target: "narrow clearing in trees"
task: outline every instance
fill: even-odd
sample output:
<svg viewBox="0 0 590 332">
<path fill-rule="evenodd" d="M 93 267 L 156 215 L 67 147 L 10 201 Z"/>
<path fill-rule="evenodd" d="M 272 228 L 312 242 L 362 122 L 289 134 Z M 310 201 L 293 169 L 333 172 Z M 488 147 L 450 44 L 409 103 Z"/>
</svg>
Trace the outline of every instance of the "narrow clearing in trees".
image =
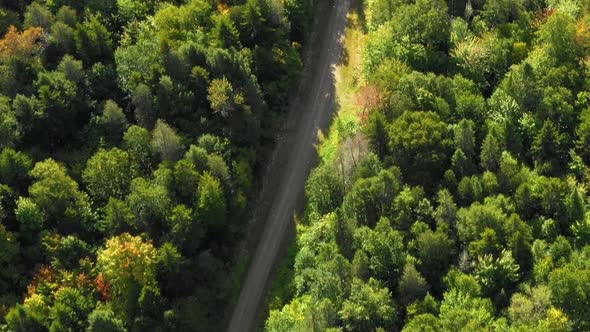
<svg viewBox="0 0 590 332">
<path fill-rule="evenodd" d="M 285 135 L 277 145 L 265 181 L 253 223 L 264 222 L 264 228 L 251 262 L 240 295 L 229 324 L 228 332 L 238 332 L 250 331 L 255 328 L 263 297 L 270 283 L 269 276 L 283 247 L 283 243 L 291 227 L 294 214 L 302 207 L 304 187 L 308 174 L 318 159 L 315 147 L 318 129 L 327 129 L 335 109 L 335 82 L 333 70 L 342 57 L 342 39 L 347 23 L 347 16 L 352 0 L 330 0 L 317 3 L 313 32 L 306 57 L 306 67 L 302 81 L 296 95 L 291 104 L 284 129 Z"/>
</svg>

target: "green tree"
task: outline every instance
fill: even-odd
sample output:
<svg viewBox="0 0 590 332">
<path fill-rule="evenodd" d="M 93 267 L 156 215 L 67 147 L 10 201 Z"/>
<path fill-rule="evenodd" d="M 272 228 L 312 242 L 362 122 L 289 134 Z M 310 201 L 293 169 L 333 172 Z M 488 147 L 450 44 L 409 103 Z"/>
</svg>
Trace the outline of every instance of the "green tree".
<svg viewBox="0 0 590 332">
<path fill-rule="evenodd" d="M 199 173 L 193 162 L 185 157 L 177 162 L 174 168 L 174 175 L 175 187 L 180 196 L 186 199 L 194 199 L 196 196 L 198 186 L 199 178 Z"/>
<path fill-rule="evenodd" d="M 451 161 L 452 169 L 456 175 L 461 177 L 468 176 L 472 174 L 475 168 L 471 161 L 466 155 L 462 149 L 457 149 L 451 157 Z"/>
<path fill-rule="evenodd" d="M 71 270 L 78 266 L 80 259 L 87 258 L 91 256 L 89 245 L 84 241 L 74 235 L 63 236 L 56 235 L 54 236 L 46 236 L 42 238 L 43 245 L 46 249 L 46 255 L 52 260 L 52 264 L 58 268 L 61 268 Z"/>
<path fill-rule="evenodd" d="M 178 135 L 173 128 L 172 128 L 162 120 L 157 120 L 153 133 L 152 144 L 152 150 L 160 156 L 162 160 L 170 160 L 175 161 L 180 157 L 183 149 L 182 140 Z"/>
<path fill-rule="evenodd" d="M 579 154 L 583 157 L 586 163 L 590 162 L 590 107 L 582 111 L 579 116 L 579 122 L 577 127 L 575 131 L 575 139 L 576 149 Z"/>
<path fill-rule="evenodd" d="M 31 174 L 36 180 L 29 189 L 29 193 L 32 201 L 43 211 L 51 225 L 57 225 L 59 230 L 66 233 L 80 232 L 88 229 L 89 225 L 87 224 L 90 220 L 90 210 L 87 195 L 79 191 L 78 184 L 72 179 L 68 175 L 65 168 L 50 158 L 46 160 L 37 163 L 31 172 Z"/>
<path fill-rule="evenodd" d="M 214 154 L 210 154 L 212 155 L 207 156 L 207 169 L 211 175 L 220 180 L 223 184 L 228 185 L 230 181 L 230 170 L 228 166 L 224 160 L 221 156 Z"/>
<path fill-rule="evenodd" d="M 182 252 L 188 255 L 196 254 L 198 251 L 200 241 L 204 236 L 205 231 L 204 226 L 201 221 L 194 216 L 193 210 L 183 205 L 178 205 L 172 209 L 171 215 L 169 216 L 170 232 L 170 239 Z"/>
<path fill-rule="evenodd" d="M 157 274 L 160 284 L 162 284 L 162 296 L 168 297 L 175 296 L 179 296 L 189 284 L 184 277 L 184 271 L 187 262 L 186 260 L 179 251 L 176 246 L 169 242 L 165 242 L 158 250 L 158 257 Z"/>
<path fill-rule="evenodd" d="M 60 56 L 64 54 L 70 54 L 75 53 L 75 24 L 71 26 L 61 21 L 57 21 L 52 24 L 49 31 L 50 32 L 49 39 L 50 44 L 46 51 L 47 56 L 56 59 Z"/>
<path fill-rule="evenodd" d="M 148 230 L 153 235 L 161 234 L 160 233 L 164 227 L 164 221 L 171 205 L 171 201 L 170 194 L 165 186 L 142 178 L 136 178 L 131 183 L 131 189 L 130 193 L 127 197 L 127 203 L 135 215 L 137 226 L 142 230 Z"/>
<path fill-rule="evenodd" d="M 106 234 L 115 235 L 128 231 L 134 227 L 135 216 L 126 202 L 112 197 L 110 197 L 106 205 L 102 210 L 103 216 L 98 224 L 98 229 Z"/>
<path fill-rule="evenodd" d="M 89 65 L 95 62 L 111 61 L 113 57 L 113 51 L 112 38 L 111 34 L 108 30 L 102 23 L 97 15 L 94 15 L 87 18 L 82 24 L 78 24 L 76 28 L 75 35 L 76 48 L 78 54 L 85 64 Z"/>
<path fill-rule="evenodd" d="M 106 100 L 102 113 L 98 118 L 97 121 L 102 130 L 103 138 L 112 144 L 120 142 L 121 138 L 127 127 L 127 120 L 125 115 L 122 110 L 115 102 L 111 100 Z"/>
<path fill-rule="evenodd" d="M 0 96 L 0 148 L 14 147 L 18 142 L 22 134 L 21 126 L 18 121 L 16 112 L 11 108 L 10 103 L 10 99 L 4 96 Z"/>
<path fill-rule="evenodd" d="M 457 206 L 454 201 L 452 194 L 446 189 L 441 189 L 437 195 L 437 201 L 438 205 L 434 213 L 434 217 L 438 224 L 445 224 L 449 226 L 454 225 L 456 221 Z"/>
<path fill-rule="evenodd" d="M 382 159 L 387 155 L 388 151 L 388 140 L 389 142 L 388 134 L 386 126 L 386 121 L 384 115 L 379 112 L 371 112 L 369 115 L 368 124 L 365 126 L 367 135 L 376 154 Z"/>
<path fill-rule="evenodd" d="M 86 109 L 85 100 L 80 95 L 80 91 L 75 82 L 68 80 L 63 72 L 55 71 L 40 73 L 35 84 L 38 92 L 40 109 L 33 113 L 32 124 L 33 131 L 26 134 L 39 135 L 41 146 L 54 148 L 60 145 L 69 143 L 74 140 L 75 133 L 79 125 L 79 121 L 83 121 L 84 116 L 82 111 Z"/>
<path fill-rule="evenodd" d="M 302 236 L 298 242 L 302 249 L 295 258 L 295 262 L 294 266 L 296 271 L 294 282 L 297 293 L 301 294 L 305 292 L 311 296 L 313 300 L 318 301 L 326 299 L 338 306 L 343 302 L 345 294 L 348 293 L 350 277 L 350 265 L 346 259 L 338 252 L 339 247 L 335 242 L 335 236 L 334 231 L 335 225 L 338 221 L 337 215 L 333 213 L 325 216 L 310 226 L 307 232 Z"/>
<path fill-rule="evenodd" d="M 172 42 L 184 40 L 189 37 L 192 31 L 200 27 L 206 26 L 210 27 L 212 24 L 211 19 L 212 13 L 212 3 L 205 1 L 189 1 L 186 5 L 178 7 L 176 6 L 166 6 L 160 9 L 154 17 L 154 22 L 160 39 Z"/>
<path fill-rule="evenodd" d="M 551 306 L 551 293 L 549 288 L 545 284 L 537 287 L 533 287 L 527 286 L 524 290 L 524 292 L 516 293 L 512 296 L 510 305 L 508 309 L 508 315 L 514 325 L 518 326 L 523 325 L 533 329 L 540 321 L 544 319 Z"/>
<path fill-rule="evenodd" d="M 85 332 L 125 332 L 126 330 L 122 321 L 116 317 L 114 313 L 110 308 L 106 307 L 107 308 L 97 308 L 93 311 L 92 311 L 88 317 L 88 326 Z"/>
<path fill-rule="evenodd" d="M 429 1 L 419 0 L 412 4 L 403 4 L 397 9 L 392 21 L 395 25 L 398 36 L 410 35 L 413 41 L 436 49 L 445 50 L 449 39 L 449 32 L 450 26 L 448 16 L 448 8 L 446 2 L 442 1 Z M 413 35 L 409 32 L 416 31 L 419 33 Z"/>
<path fill-rule="evenodd" d="M 32 161 L 30 157 L 23 152 L 18 152 L 9 148 L 5 148 L 0 154 L 0 183 L 6 184 L 19 193 L 24 192 L 30 182 L 29 172 L 32 168 Z"/>
<path fill-rule="evenodd" d="M 456 149 L 461 149 L 469 158 L 473 158 L 476 152 L 475 143 L 475 132 L 474 128 L 475 124 L 470 120 L 463 119 L 455 126 L 454 133 L 454 141 Z"/>
<path fill-rule="evenodd" d="M 344 190 L 342 182 L 334 168 L 328 165 L 324 165 L 313 170 L 308 178 L 305 189 L 306 196 L 308 200 L 308 206 L 311 211 L 319 215 L 323 215 L 333 211 L 342 204 L 344 194 Z"/>
<path fill-rule="evenodd" d="M 142 1 L 134 0 L 117 0 L 116 2 L 120 18 L 124 21 L 130 21 L 134 19 L 140 21 L 145 18 L 145 16 L 153 12 L 157 1 L 153 0 Z"/>
<path fill-rule="evenodd" d="M 343 212 L 345 216 L 355 221 L 357 225 L 375 226 L 380 217 L 389 215 L 392 201 L 396 195 L 400 192 L 401 186 L 400 174 L 398 169 L 394 168 L 391 170 L 382 170 L 377 176 L 366 179 L 359 179 L 353 186 L 349 193 L 344 197 L 344 201 L 342 205 Z"/>
<path fill-rule="evenodd" d="M 441 231 L 432 232 L 430 229 L 417 236 L 416 242 L 417 252 L 417 257 L 419 260 L 419 271 L 425 276 L 427 281 L 436 289 L 440 286 L 440 282 L 441 276 L 445 274 L 451 263 L 454 255 L 454 243 L 448 236 Z"/>
<path fill-rule="evenodd" d="M 370 35 L 371 41 L 365 48 L 366 54 L 373 58 L 369 61 L 377 64 L 386 58 L 395 57 L 405 61 L 414 67 L 420 69 L 440 69 L 446 60 L 444 53 L 448 47 L 449 31 L 450 26 L 448 16 L 446 3 L 442 1 L 426 1 L 420 0 L 413 3 L 401 2 L 397 4 L 393 3 L 395 9 L 391 20 L 386 22 Z M 387 18 L 387 9 L 379 13 Z M 373 34 L 375 39 L 371 38 Z"/>
<path fill-rule="evenodd" d="M 402 173 L 409 182 L 430 185 L 434 179 L 442 175 L 448 162 L 448 155 L 451 142 L 449 136 L 446 124 L 440 120 L 439 116 L 432 112 L 415 112 L 407 111 L 394 121 L 389 128 L 389 146 L 393 158 L 396 164 L 400 166 Z"/>
<path fill-rule="evenodd" d="M 486 136 L 483 142 L 481 149 L 480 157 L 482 169 L 483 168 L 492 172 L 498 170 L 501 154 L 501 148 L 499 139 L 498 139 L 496 131 L 492 129 Z"/>
<path fill-rule="evenodd" d="M 143 82 L 148 82 L 153 80 L 155 74 L 152 69 L 162 66 L 163 58 L 159 44 L 160 40 L 154 27 L 146 21 L 136 22 L 131 21 L 126 28 L 126 32 L 123 36 L 129 38 L 122 38 L 119 46 L 115 52 L 115 60 L 119 82 L 122 89 L 126 92 L 134 92 L 139 86 L 148 87 Z"/>
<path fill-rule="evenodd" d="M 43 326 L 42 317 L 28 309 L 24 306 L 17 304 L 16 306 L 10 309 L 6 315 L 5 319 L 8 327 L 11 331 L 20 332 L 38 332 L 47 331 L 47 327 Z"/>
<path fill-rule="evenodd" d="M 494 258 L 490 255 L 479 256 L 474 268 L 476 278 L 483 288 L 485 294 L 494 296 L 502 290 L 509 290 L 519 278 L 519 267 L 509 251 L 503 251 L 499 258 Z"/>
<path fill-rule="evenodd" d="M 217 229 L 221 229 L 225 225 L 226 217 L 226 203 L 224 194 L 219 181 L 208 173 L 204 173 L 200 178 L 199 183 L 198 196 L 198 200 L 196 203 L 196 210 L 202 222 Z"/>
<path fill-rule="evenodd" d="M 20 256 L 26 248 L 22 247 L 15 234 L 7 230 L 3 223 L 0 223 L 0 293 L 7 295 L 6 299 L 10 301 L 10 297 L 13 296 L 16 287 L 22 283 L 22 276 L 24 272 Z"/>
<path fill-rule="evenodd" d="M 576 28 L 575 23 L 570 16 L 564 13 L 558 12 L 557 15 L 551 15 L 543 25 L 539 29 L 537 33 L 538 38 L 538 42 L 546 47 L 546 51 L 553 63 L 558 64 L 570 62 L 575 62 L 578 57 L 580 51 L 580 47 L 576 40 Z"/>
<path fill-rule="evenodd" d="M 504 151 L 501 156 L 499 170 L 498 178 L 500 187 L 503 192 L 512 193 L 526 180 L 528 169 L 523 167 L 509 152 Z M 530 209 L 529 212 L 533 212 Z M 517 201 L 517 206 L 519 203 Z"/>
<path fill-rule="evenodd" d="M 241 45 L 239 41 L 239 33 L 229 15 L 222 15 L 214 16 L 214 26 L 211 32 L 213 43 L 216 47 L 225 48 L 234 48 L 239 49 Z"/>
<path fill-rule="evenodd" d="M 240 11 L 232 16 L 233 17 L 240 35 L 240 40 L 243 45 L 247 47 L 253 47 L 255 43 L 264 37 L 260 35 L 265 31 L 264 23 L 266 23 L 266 19 L 263 15 L 263 4 L 258 0 L 248 0 L 240 9 Z M 287 6 L 290 4 L 295 5 L 299 5 L 292 2 L 287 2 Z M 233 9 L 237 11 L 236 8 Z"/>
<path fill-rule="evenodd" d="M 65 55 L 60 62 L 56 70 L 64 74 L 65 78 L 77 84 L 79 84 L 84 77 L 82 62 L 77 60 L 70 55 Z"/>
<path fill-rule="evenodd" d="M 456 290 L 451 290 L 444 294 L 440 309 L 440 315 L 438 324 L 442 325 L 444 331 L 484 331 L 494 325 L 494 312 L 492 303 L 489 300 L 471 296 Z"/>
<path fill-rule="evenodd" d="M 493 1 L 486 2 L 483 7 L 481 13 L 482 18 L 489 24 L 493 26 L 498 26 L 502 24 L 517 20 L 519 16 L 523 10 L 521 3 L 514 3 L 510 1 L 502 0 L 491 0 Z"/>
<path fill-rule="evenodd" d="M 392 303 L 389 290 L 383 287 L 377 280 L 369 279 L 368 284 L 357 279 L 353 279 L 351 287 L 351 293 L 349 298 L 345 301 L 339 314 L 345 326 L 348 331 L 372 331 L 378 328 L 388 329 L 392 327 L 396 320 L 396 311 Z"/>
<path fill-rule="evenodd" d="M 543 98 L 536 114 L 538 121 L 549 120 L 553 121 L 560 130 L 567 133 L 571 133 L 576 128 L 576 117 L 577 113 L 574 109 L 574 98 L 571 91 L 567 88 L 562 86 L 557 87 L 548 87 L 543 90 Z"/>
<path fill-rule="evenodd" d="M 582 193 L 579 188 L 574 188 L 570 194 L 565 198 L 565 210 L 567 218 L 569 224 L 574 223 L 578 221 L 582 221 L 585 219 L 586 211 L 586 206 L 585 199 Z"/>
<path fill-rule="evenodd" d="M 412 303 L 416 301 L 420 300 L 426 296 L 429 286 L 423 276 L 418 272 L 413 264 L 406 263 L 398 285 L 398 292 L 400 297 L 400 301 L 405 307 Z"/>
<path fill-rule="evenodd" d="M 239 93 L 234 92 L 234 89 L 230 81 L 224 77 L 221 79 L 213 79 L 209 85 L 207 98 L 213 111 L 219 113 L 223 117 L 228 117 L 233 110 L 241 103 L 243 103 L 243 96 Z"/>
<path fill-rule="evenodd" d="M 44 213 L 40 209 L 30 198 L 20 197 L 17 202 L 15 212 L 16 219 L 19 223 L 19 230 L 22 237 L 30 243 L 33 243 L 38 233 L 43 230 L 45 219 Z"/>
<path fill-rule="evenodd" d="M 391 20 L 394 13 L 403 2 L 404 1 L 388 0 L 370 0 L 366 2 L 366 8 L 367 24 L 370 30 L 374 30 L 383 24 Z"/>
<path fill-rule="evenodd" d="M 146 171 L 150 170 L 152 165 L 151 156 L 151 142 L 152 138 L 149 131 L 137 125 L 131 125 L 125 133 L 123 137 L 123 146 L 133 160 L 141 165 L 143 170 Z"/>
<path fill-rule="evenodd" d="M 7 230 L 3 224 L 0 224 L 0 247 L 2 250 L 0 257 L 0 262 L 5 267 L 12 262 L 15 257 L 19 251 L 19 244 L 16 239 L 15 235 L 11 232 Z"/>
<path fill-rule="evenodd" d="M 132 102 L 135 107 L 135 117 L 138 123 L 145 128 L 151 129 L 154 125 L 156 120 L 156 115 L 153 110 L 154 98 L 152 93 L 150 89 L 147 85 L 141 83 L 137 86 L 133 92 Z"/>
<path fill-rule="evenodd" d="M 368 280 L 370 276 L 368 256 L 362 251 L 356 251 L 351 264 L 353 278 L 354 277 L 364 281 Z"/>
<path fill-rule="evenodd" d="M 421 314 L 414 316 L 407 322 L 403 328 L 402 332 L 434 332 L 439 331 L 438 322 L 438 318 L 428 312 L 427 314 Z"/>
<path fill-rule="evenodd" d="M 504 238 L 504 225 L 505 221 L 508 217 L 500 207 L 489 204 L 483 204 L 476 202 L 469 207 L 460 209 L 457 213 L 457 232 L 460 240 L 466 243 L 476 240 L 483 231 L 487 228 L 494 230 L 498 234 L 500 238 Z"/>
<path fill-rule="evenodd" d="M 288 14 L 289 19 L 291 23 L 291 36 L 293 41 L 299 42 L 305 40 L 306 37 L 309 31 L 310 26 L 313 7 L 311 3 L 309 3 L 293 0 L 287 0 L 286 3 L 286 7 Z M 265 10 L 265 15 L 268 21 L 269 15 L 269 10 Z"/>
<path fill-rule="evenodd" d="M 132 180 L 135 176 L 137 167 L 133 162 L 128 153 L 117 148 L 109 150 L 100 150 L 88 160 L 86 168 L 82 175 L 83 179 L 86 184 L 91 195 L 97 202 L 105 202 L 111 197 L 120 199 L 125 197 L 129 191 L 129 186 Z"/>
<path fill-rule="evenodd" d="M 589 215 L 583 219 L 576 222 L 570 226 L 570 229 L 574 238 L 574 242 L 578 247 L 582 247 L 590 244 L 590 224 Z"/>
<path fill-rule="evenodd" d="M 543 167 L 540 169 L 546 169 L 550 174 L 554 174 L 556 172 L 560 172 L 563 161 L 563 157 L 565 152 L 564 145 L 565 135 L 559 131 L 559 130 L 552 121 L 548 120 L 544 122 L 543 126 L 535 136 L 531 148 L 535 160 L 538 164 L 537 167 Z"/>
<path fill-rule="evenodd" d="M 46 30 L 49 28 L 54 19 L 54 17 L 50 10 L 46 6 L 41 3 L 33 2 L 31 5 L 27 6 L 24 16 L 24 20 L 23 24 L 25 28 L 34 27 L 40 27 Z"/>
<path fill-rule="evenodd" d="M 389 287 L 395 288 L 397 285 L 397 281 L 402 271 L 405 262 L 405 258 L 402 235 L 391 227 L 389 220 L 382 218 L 377 224 L 374 230 L 364 227 L 359 228 L 354 235 L 355 243 L 358 243 L 357 248 L 365 252 L 369 260 L 369 268 L 372 272 L 372 276 L 384 282 Z"/>
<path fill-rule="evenodd" d="M 69 26 L 74 27 L 78 21 L 78 16 L 76 10 L 69 6 L 65 5 L 62 5 L 57 11 L 56 16 L 56 20 L 65 24 Z"/>
<path fill-rule="evenodd" d="M 57 291 L 55 297 L 55 302 L 50 311 L 51 324 L 49 329 L 51 332 L 66 331 L 85 331 L 86 323 L 85 319 L 92 309 L 93 305 L 91 299 L 77 289 L 75 288 L 65 287 Z"/>
<path fill-rule="evenodd" d="M 588 318 L 590 314 L 588 311 L 590 307 L 589 302 L 590 286 L 590 269 L 583 265 L 579 267 L 571 263 L 554 270 L 549 274 L 549 287 L 551 291 L 553 304 L 562 309 L 571 319 L 575 329 L 584 330 L 588 328 L 589 324 Z M 588 256 L 586 250 L 581 258 Z"/>
<path fill-rule="evenodd" d="M 313 304 L 309 296 L 303 296 L 294 299 L 280 310 L 272 310 L 265 324 L 265 331 L 270 332 L 300 332 L 313 330 L 317 327 L 321 331 L 324 327 L 315 318 L 320 315 L 316 315 L 316 309 L 318 306 Z"/>
<path fill-rule="evenodd" d="M 431 216 L 424 216 L 424 219 L 420 220 L 419 210 L 420 204 L 425 198 L 424 190 L 420 187 L 406 187 L 393 199 L 392 209 L 393 221 L 396 228 L 404 232 L 406 232 L 410 230 L 414 222 L 418 220 L 428 223 Z"/>
</svg>

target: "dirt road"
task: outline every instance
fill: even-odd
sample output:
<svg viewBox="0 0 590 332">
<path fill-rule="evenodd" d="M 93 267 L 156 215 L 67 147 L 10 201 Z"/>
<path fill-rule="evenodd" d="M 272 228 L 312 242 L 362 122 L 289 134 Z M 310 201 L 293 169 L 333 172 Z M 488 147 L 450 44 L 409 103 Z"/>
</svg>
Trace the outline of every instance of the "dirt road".
<svg viewBox="0 0 590 332">
<path fill-rule="evenodd" d="M 255 222 L 264 222 L 264 229 L 251 263 L 237 303 L 234 309 L 227 332 L 246 332 L 254 330 L 265 293 L 268 288 L 269 276 L 276 263 L 288 231 L 292 227 L 293 217 L 302 207 L 305 183 L 310 170 L 318 162 L 315 147 L 318 129 L 327 129 L 335 109 L 335 91 L 333 70 L 342 58 L 342 39 L 347 23 L 347 15 L 352 0 L 319 0 L 316 9 L 312 35 L 305 55 L 306 63 L 302 81 L 296 95 L 292 100 L 285 126 L 282 130 L 282 138 L 278 143 L 271 160 L 263 186 L 260 201 L 254 214 Z"/>
</svg>

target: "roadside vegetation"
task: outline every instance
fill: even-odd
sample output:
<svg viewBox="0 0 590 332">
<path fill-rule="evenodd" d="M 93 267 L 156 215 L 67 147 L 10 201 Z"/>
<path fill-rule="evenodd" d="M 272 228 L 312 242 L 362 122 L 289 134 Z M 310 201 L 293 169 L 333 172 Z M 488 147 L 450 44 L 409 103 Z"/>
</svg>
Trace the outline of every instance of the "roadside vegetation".
<svg viewBox="0 0 590 332">
<path fill-rule="evenodd" d="M 452 0 L 365 0 L 361 11 L 353 15 L 345 42 L 347 50 L 343 65 L 336 70 L 338 99 L 340 111 L 318 149 L 322 162 L 311 174 L 306 185 L 307 207 L 297 226 L 296 254 L 292 262 L 292 277 L 280 294 L 294 294 L 288 299 L 282 299 L 266 320 L 265 330 L 275 332 L 298 331 L 586 331 L 590 329 L 590 215 L 587 210 L 590 152 L 590 2 L 582 0 Z"/>
</svg>

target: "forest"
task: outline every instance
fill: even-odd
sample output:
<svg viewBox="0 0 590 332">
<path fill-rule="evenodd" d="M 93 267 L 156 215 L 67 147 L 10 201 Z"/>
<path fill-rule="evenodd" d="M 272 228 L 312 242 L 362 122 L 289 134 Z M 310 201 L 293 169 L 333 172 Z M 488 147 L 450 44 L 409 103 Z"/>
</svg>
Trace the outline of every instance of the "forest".
<svg viewBox="0 0 590 332">
<path fill-rule="evenodd" d="M 341 111 L 319 147 L 321 163 L 307 179 L 305 212 L 297 221 L 297 236 L 280 273 L 264 328 L 268 332 L 305 331 L 357 332 L 380 331 L 424 332 L 525 331 L 560 332 L 590 330 L 590 213 L 588 205 L 590 169 L 590 0 L 364 0 L 345 38 L 357 40 L 357 48 L 348 47 L 344 62 L 357 59 L 357 65 L 344 72 L 347 98 L 338 95 Z M 341 112 L 353 107 L 355 116 Z"/>
<path fill-rule="evenodd" d="M 279 121 L 284 113 L 290 91 L 302 70 L 301 49 L 308 32 L 313 2 L 308 0 L 0 0 L 0 330 L 17 332 L 56 331 L 120 332 L 125 331 L 219 331 L 240 281 L 236 271 L 237 249 L 248 223 L 249 206 L 260 185 L 260 176 Z"/>
</svg>

